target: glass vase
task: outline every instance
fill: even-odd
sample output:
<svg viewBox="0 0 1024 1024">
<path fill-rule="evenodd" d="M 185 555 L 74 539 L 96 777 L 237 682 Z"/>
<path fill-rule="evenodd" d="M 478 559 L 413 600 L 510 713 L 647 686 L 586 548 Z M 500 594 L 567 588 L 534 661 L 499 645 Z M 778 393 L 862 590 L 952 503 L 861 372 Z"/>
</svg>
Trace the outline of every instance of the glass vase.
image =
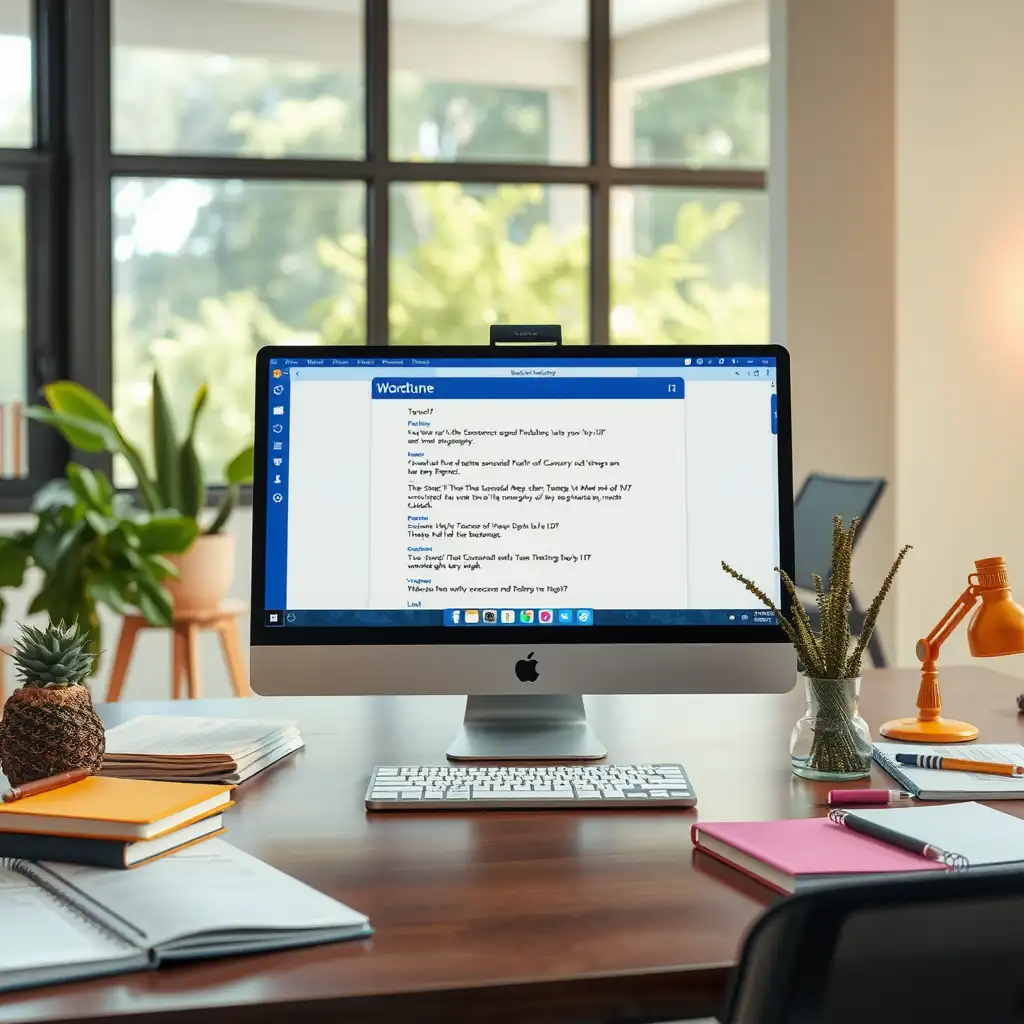
<svg viewBox="0 0 1024 1024">
<path fill-rule="evenodd" d="M 822 781 L 850 781 L 869 777 L 872 759 L 872 743 L 869 727 L 859 712 L 860 677 L 844 679 L 818 679 L 805 676 L 806 696 L 806 710 L 793 729 L 790 746 L 792 770 L 799 777 Z"/>
</svg>

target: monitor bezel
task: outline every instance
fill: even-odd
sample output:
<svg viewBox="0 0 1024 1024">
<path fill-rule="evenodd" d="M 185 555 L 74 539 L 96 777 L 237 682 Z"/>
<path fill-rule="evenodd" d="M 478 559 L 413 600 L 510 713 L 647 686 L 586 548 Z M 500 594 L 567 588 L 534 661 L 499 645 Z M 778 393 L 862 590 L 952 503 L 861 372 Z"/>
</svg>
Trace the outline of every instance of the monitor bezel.
<svg viewBox="0 0 1024 1024">
<path fill-rule="evenodd" d="M 673 625 L 561 627 L 555 626 L 519 626 L 510 630 L 435 626 L 356 626 L 272 627 L 265 623 L 266 531 L 270 364 L 272 358 L 350 358 L 367 357 L 453 359 L 482 358 L 551 360 L 589 358 L 708 358 L 775 357 L 777 374 L 778 500 L 780 536 L 780 566 L 792 577 L 795 564 L 790 367 L 787 349 L 776 345 L 717 345 L 597 347 L 525 345 L 512 346 L 288 346 L 266 346 L 257 351 L 255 399 L 255 466 L 253 479 L 250 644 L 259 646 L 445 645 L 449 646 L 587 644 L 788 643 L 779 625 Z M 783 587 L 780 608 L 788 617 L 791 603 Z"/>
</svg>

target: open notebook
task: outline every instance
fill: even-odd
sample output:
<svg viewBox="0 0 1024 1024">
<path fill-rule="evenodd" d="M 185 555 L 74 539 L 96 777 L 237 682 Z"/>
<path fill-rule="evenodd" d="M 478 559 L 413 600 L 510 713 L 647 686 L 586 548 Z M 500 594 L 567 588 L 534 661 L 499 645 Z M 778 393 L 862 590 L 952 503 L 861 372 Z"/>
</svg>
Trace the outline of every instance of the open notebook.
<svg viewBox="0 0 1024 1024">
<path fill-rule="evenodd" d="M 914 768 L 898 764 L 893 755 L 902 752 L 1024 765 L 1024 745 L 1011 743 L 1001 744 L 933 745 L 884 742 L 873 744 L 873 759 L 914 796 L 923 800 L 979 800 L 1024 799 L 1024 777 L 1009 777 L 951 770 Z"/>
<path fill-rule="evenodd" d="M 7 860 L 0 863 L 0 991 L 157 967 L 162 962 L 260 952 L 368 936 L 372 931 L 367 917 L 216 838 L 129 873 L 75 865 Z"/>
</svg>

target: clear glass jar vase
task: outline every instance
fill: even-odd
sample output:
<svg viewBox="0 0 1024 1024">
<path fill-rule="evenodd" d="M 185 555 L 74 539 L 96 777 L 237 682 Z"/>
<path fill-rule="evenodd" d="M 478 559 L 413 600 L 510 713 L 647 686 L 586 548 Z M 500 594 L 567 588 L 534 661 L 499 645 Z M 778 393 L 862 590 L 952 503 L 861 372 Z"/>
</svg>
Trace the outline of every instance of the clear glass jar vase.
<svg viewBox="0 0 1024 1024">
<path fill-rule="evenodd" d="M 848 781 L 866 778 L 870 773 L 872 758 L 872 742 L 869 727 L 859 712 L 860 677 L 844 679 L 819 679 L 805 677 L 807 707 L 804 714 L 794 726 L 790 747 L 792 771 L 799 777 L 821 781 Z"/>
</svg>

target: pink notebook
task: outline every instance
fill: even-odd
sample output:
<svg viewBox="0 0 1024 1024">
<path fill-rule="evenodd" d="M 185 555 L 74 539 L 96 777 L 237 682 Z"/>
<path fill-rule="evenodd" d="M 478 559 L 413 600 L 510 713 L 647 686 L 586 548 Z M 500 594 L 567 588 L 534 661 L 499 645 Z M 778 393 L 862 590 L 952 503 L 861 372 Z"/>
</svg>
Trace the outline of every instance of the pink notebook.
<svg viewBox="0 0 1024 1024">
<path fill-rule="evenodd" d="M 788 893 L 850 881 L 917 872 L 949 870 L 944 865 L 855 832 L 826 818 L 811 818 L 760 822 L 700 823 L 692 825 L 691 838 L 696 847 L 778 891 Z"/>
</svg>

